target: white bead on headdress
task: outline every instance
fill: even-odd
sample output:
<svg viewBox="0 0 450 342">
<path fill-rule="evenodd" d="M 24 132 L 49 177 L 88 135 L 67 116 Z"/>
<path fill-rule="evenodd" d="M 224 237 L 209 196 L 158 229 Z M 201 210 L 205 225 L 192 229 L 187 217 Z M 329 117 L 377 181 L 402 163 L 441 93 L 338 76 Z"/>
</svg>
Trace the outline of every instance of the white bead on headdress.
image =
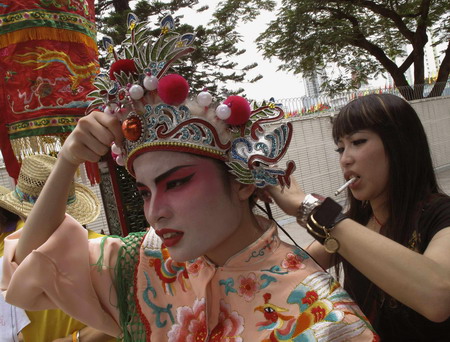
<svg viewBox="0 0 450 342">
<path fill-rule="evenodd" d="M 147 22 L 139 22 L 134 14 L 130 13 L 128 17 L 129 34 L 122 44 L 123 56 L 119 57 L 115 50 L 112 38 L 103 37 L 103 43 L 106 49 L 115 58 L 108 75 L 100 74 L 93 84 L 98 88 L 89 95 L 93 99 L 90 108 L 101 107 L 104 112 L 116 116 L 122 123 L 122 128 L 125 138 L 123 151 L 114 145 L 111 150 L 118 164 L 125 165 L 130 174 L 134 176 L 133 162 L 136 157 L 145 152 L 159 150 L 185 152 L 206 156 L 224 161 L 239 182 L 263 187 L 269 184 L 289 185 L 289 177 L 295 169 L 294 162 L 288 161 L 285 169 L 274 167 L 284 155 L 292 138 L 292 123 L 281 123 L 271 132 L 265 132 L 265 124 L 281 120 L 284 116 L 283 109 L 274 103 L 270 102 L 252 110 L 248 101 L 240 96 L 230 96 L 214 109 L 210 107 L 213 102 L 211 94 L 205 89 L 197 95 L 196 100 L 189 100 L 189 83 L 178 73 L 167 73 L 174 62 L 194 51 L 192 44 L 196 35 L 189 33 L 181 34 L 174 32 L 175 24 L 172 16 L 166 16 L 161 22 L 161 33 L 154 43 Z"/>
</svg>

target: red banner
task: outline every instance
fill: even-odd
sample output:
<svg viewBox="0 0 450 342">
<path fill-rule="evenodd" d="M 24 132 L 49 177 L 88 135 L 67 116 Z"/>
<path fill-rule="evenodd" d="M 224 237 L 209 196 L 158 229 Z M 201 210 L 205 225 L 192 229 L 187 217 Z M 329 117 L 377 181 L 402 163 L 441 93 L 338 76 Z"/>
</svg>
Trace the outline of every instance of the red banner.
<svg viewBox="0 0 450 342">
<path fill-rule="evenodd" d="M 18 161 L 25 155 L 36 153 L 56 153 L 67 135 L 73 130 L 79 118 L 83 116 L 88 105 L 86 95 L 93 90 L 92 81 L 99 71 L 94 9 L 94 0 L 18 0 L 10 1 L 0 0 L 0 101 L 2 110 L 0 114 L 0 146 L 8 172 L 15 179 L 18 174 Z"/>
</svg>

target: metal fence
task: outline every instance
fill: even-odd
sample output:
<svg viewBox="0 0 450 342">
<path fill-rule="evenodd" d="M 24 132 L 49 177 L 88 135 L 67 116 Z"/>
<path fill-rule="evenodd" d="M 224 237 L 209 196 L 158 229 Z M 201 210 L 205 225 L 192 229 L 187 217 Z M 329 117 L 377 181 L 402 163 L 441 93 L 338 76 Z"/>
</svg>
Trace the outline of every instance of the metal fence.
<svg viewBox="0 0 450 342">
<path fill-rule="evenodd" d="M 277 102 L 282 104 L 285 112 L 285 118 L 294 118 L 314 114 L 338 111 L 349 102 L 354 99 L 363 96 L 374 93 L 388 93 L 400 96 L 405 93 L 407 87 L 392 87 L 376 88 L 345 92 L 330 96 L 323 94 L 313 97 L 305 96 L 294 98 L 279 99 Z M 429 95 L 436 83 L 429 84 L 425 84 L 422 86 L 412 86 L 412 91 L 416 93 L 414 97 L 418 99 L 422 97 L 425 98 Z M 443 83 L 437 83 L 443 87 L 442 96 L 450 95 L 450 80 Z"/>
</svg>

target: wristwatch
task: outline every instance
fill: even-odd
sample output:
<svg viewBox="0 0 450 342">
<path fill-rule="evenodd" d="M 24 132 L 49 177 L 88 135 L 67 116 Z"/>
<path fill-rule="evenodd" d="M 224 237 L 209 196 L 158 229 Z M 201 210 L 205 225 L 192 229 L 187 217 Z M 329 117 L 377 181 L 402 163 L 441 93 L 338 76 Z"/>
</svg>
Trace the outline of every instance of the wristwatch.
<svg viewBox="0 0 450 342">
<path fill-rule="evenodd" d="M 339 249 L 340 245 L 337 239 L 336 239 L 330 234 L 335 225 L 348 217 L 342 213 L 342 206 L 328 196 L 324 201 L 313 210 L 309 216 L 307 222 L 307 229 L 320 243 L 324 245 L 325 250 L 329 253 L 336 253 Z"/>
</svg>

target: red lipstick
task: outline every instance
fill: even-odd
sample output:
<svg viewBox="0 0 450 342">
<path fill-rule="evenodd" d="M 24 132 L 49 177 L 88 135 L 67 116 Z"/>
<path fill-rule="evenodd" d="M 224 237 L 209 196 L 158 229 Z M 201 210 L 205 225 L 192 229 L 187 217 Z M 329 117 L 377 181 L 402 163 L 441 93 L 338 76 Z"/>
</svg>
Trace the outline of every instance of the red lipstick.
<svg viewBox="0 0 450 342">
<path fill-rule="evenodd" d="M 177 244 L 183 237 L 184 233 L 180 231 L 172 229 L 164 228 L 165 229 L 160 229 L 156 231 L 156 233 L 163 241 L 166 247 L 171 247 Z"/>
</svg>

